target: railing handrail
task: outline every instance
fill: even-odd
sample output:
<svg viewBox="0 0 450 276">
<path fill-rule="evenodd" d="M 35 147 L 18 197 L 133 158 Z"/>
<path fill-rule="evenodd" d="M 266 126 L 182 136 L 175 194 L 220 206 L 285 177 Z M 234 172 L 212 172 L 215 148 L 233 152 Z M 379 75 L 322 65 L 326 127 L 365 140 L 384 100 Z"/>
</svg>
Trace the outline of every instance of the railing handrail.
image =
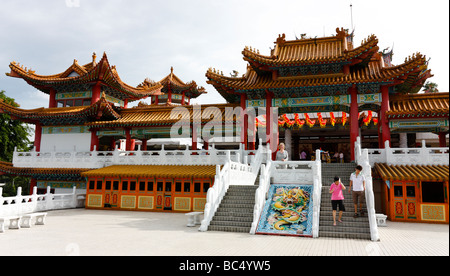
<svg viewBox="0 0 450 276">
<path fill-rule="evenodd" d="M 163 145 L 160 150 L 152 150 L 142 151 L 139 146 L 137 151 L 122 151 L 117 148 L 113 151 L 74 151 L 54 151 L 38 152 L 34 151 L 26 152 L 19 152 L 15 150 L 13 156 L 13 166 L 20 167 L 53 168 L 53 167 L 64 168 L 100 168 L 111 165 L 136 165 L 140 164 L 157 165 L 174 164 L 175 160 L 180 165 L 198 164 L 199 165 L 225 165 L 227 153 L 229 152 L 232 161 L 242 161 L 237 159 L 253 158 L 257 155 L 250 155 L 258 152 L 253 150 L 245 151 L 242 147 L 238 150 L 218 150 L 213 146 L 208 150 L 189 150 L 188 146 L 183 150 L 166 150 Z"/>
<path fill-rule="evenodd" d="M 0 217 L 16 215 L 22 215 L 28 213 L 61 209 L 67 209 L 84 207 L 84 204 L 79 204 L 78 199 L 79 196 L 85 196 L 85 194 L 77 194 L 76 187 L 73 187 L 72 193 L 64 194 L 52 194 L 50 191 L 51 189 L 48 185 L 46 194 L 37 195 L 37 187 L 34 186 L 32 195 L 22 196 L 22 187 L 17 187 L 17 196 L 7 197 L 2 197 L 2 188 L 0 188 Z"/>
</svg>

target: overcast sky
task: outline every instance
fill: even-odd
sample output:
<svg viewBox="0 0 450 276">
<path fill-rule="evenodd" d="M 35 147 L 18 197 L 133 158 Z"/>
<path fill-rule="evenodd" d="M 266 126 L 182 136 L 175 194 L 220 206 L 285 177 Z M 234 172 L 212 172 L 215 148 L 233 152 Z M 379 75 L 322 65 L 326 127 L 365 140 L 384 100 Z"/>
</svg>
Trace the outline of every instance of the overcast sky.
<svg viewBox="0 0 450 276">
<path fill-rule="evenodd" d="M 208 93 L 193 101 L 199 103 L 216 103 L 225 101 L 211 85 L 206 84 L 205 73 L 209 67 L 217 68 L 227 75 L 234 70 L 245 73 L 247 63 L 242 58 L 242 51 L 246 45 L 258 49 L 267 56 L 279 33 L 285 33 L 288 41 L 303 33 L 313 37 L 334 35 L 336 27 L 351 28 L 350 4 L 353 3 L 353 25 L 355 29 L 355 47 L 359 46 L 362 40 L 374 34 L 378 37 L 380 50 L 394 46 L 393 64 L 403 63 L 406 57 L 418 51 L 430 58 L 429 67 L 435 76 L 429 80 L 437 83 L 441 92 L 449 92 L 449 0 L 379 0 L 375 1 L 361 0 L 278 0 L 274 1 L 260 0 L 126 0 L 0 0 L 0 90 L 6 90 L 8 96 L 15 98 L 22 108 L 29 109 L 48 106 L 48 96 L 28 85 L 22 80 L 5 76 L 11 61 L 19 62 L 41 75 L 57 74 L 64 71 L 77 59 L 81 65 L 91 62 L 93 52 L 97 52 L 98 60 L 105 51 L 111 64 L 116 66 L 120 77 L 127 84 L 137 87 L 146 77 L 157 81 L 169 74 L 172 65 L 176 75 L 186 82 L 193 80 L 207 89 Z"/>
</svg>

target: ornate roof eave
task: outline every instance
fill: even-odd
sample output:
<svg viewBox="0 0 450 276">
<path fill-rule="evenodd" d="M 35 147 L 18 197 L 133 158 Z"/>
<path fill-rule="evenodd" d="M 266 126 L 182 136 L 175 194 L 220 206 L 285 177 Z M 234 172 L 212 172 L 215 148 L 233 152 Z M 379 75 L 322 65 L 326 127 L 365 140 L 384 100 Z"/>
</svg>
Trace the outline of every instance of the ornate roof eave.
<svg viewBox="0 0 450 276">
<path fill-rule="evenodd" d="M 44 76 L 35 74 L 35 72 L 20 65 L 13 61 L 10 65 L 11 72 L 6 74 L 7 76 L 21 78 L 31 85 L 45 93 L 49 94 L 51 88 L 56 88 L 61 85 L 65 85 L 69 84 L 74 85 L 91 84 L 95 84 L 99 82 L 123 94 L 122 99 L 128 99 L 132 101 L 144 98 L 158 92 L 162 87 L 159 83 L 154 86 L 145 88 L 136 88 L 124 83 L 120 78 L 114 66 L 110 66 L 105 52 L 102 58 L 98 63 L 93 62 L 80 67 L 75 59 L 74 63 L 66 70 L 59 74 Z M 79 75 L 70 77 L 68 75 L 74 71 Z"/>
<path fill-rule="evenodd" d="M 449 118 L 449 92 L 444 93 L 440 92 L 440 93 L 407 94 L 399 94 L 390 96 L 390 110 L 386 112 L 386 116 L 391 119 L 401 119 L 424 118 Z"/>
<path fill-rule="evenodd" d="M 4 174 L 18 176 L 32 177 L 38 179 L 42 178 L 44 175 L 46 180 L 50 178 L 52 179 L 79 180 L 84 180 L 84 177 L 80 176 L 82 172 L 87 172 L 93 169 L 68 168 L 26 168 L 14 167 L 12 163 L 0 161 L 0 174 Z"/>
<path fill-rule="evenodd" d="M 102 118 L 116 120 L 121 118 L 121 116 L 115 109 L 112 104 L 107 101 L 103 93 L 101 99 L 89 106 L 77 107 L 47 108 L 40 108 L 29 110 L 20 109 L 7 104 L 0 100 L 0 111 L 24 122 L 35 124 L 39 122 L 46 126 L 46 122 L 50 120 L 56 122 L 61 121 L 66 122 L 71 119 L 77 118 L 81 121 L 96 120 Z"/>
<path fill-rule="evenodd" d="M 379 50 L 378 44 L 378 40 L 375 35 L 372 35 L 362 42 L 362 45 L 351 50 L 344 50 L 341 54 L 328 56 L 316 57 L 309 55 L 299 59 L 282 60 L 276 55 L 267 56 L 259 54 L 259 50 L 257 50 L 247 47 L 242 51 L 244 60 L 250 62 L 253 66 L 261 70 L 272 71 L 276 69 L 269 68 L 278 67 L 303 66 L 308 65 L 332 63 L 347 63 L 353 65 L 357 64 L 370 57 Z M 285 42 L 285 43 L 295 44 L 304 43 L 310 40 L 321 40 L 325 39 L 329 40 L 331 39 L 341 41 L 341 38 L 333 37 L 328 38 L 310 39 L 305 39 Z M 301 53 L 297 53 L 299 56 Z"/>
<path fill-rule="evenodd" d="M 193 124 L 191 123 L 195 120 L 202 124 L 214 121 L 219 116 L 221 120 L 216 122 L 222 124 L 224 116 L 226 121 L 235 121 L 232 113 L 233 109 L 227 110 L 227 107 L 232 108 L 236 107 L 239 105 L 231 104 L 213 104 L 209 105 L 203 105 L 199 106 L 202 112 L 196 113 L 194 111 L 195 105 L 186 106 L 162 105 L 155 105 L 143 106 L 126 109 L 121 110 L 121 118 L 113 121 L 98 121 L 86 123 L 85 125 L 91 128 L 112 128 L 135 127 L 160 126 L 171 126 L 176 123 L 181 121 L 179 117 L 173 117 L 172 112 L 175 108 L 182 108 L 189 111 L 190 121 L 185 123 Z M 203 111 L 209 107 L 212 107 L 211 111 L 219 112 L 221 113 L 214 113 L 213 119 L 202 117 Z"/>
<path fill-rule="evenodd" d="M 383 163 L 376 163 L 374 167 L 375 167 L 375 171 L 379 174 L 382 179 L 387 180 L 395 180 L 426 181 L 448 181 L 449 177 L 448 175 L 449 167 L 448 165 L 390 165 Z"/>
</svg>

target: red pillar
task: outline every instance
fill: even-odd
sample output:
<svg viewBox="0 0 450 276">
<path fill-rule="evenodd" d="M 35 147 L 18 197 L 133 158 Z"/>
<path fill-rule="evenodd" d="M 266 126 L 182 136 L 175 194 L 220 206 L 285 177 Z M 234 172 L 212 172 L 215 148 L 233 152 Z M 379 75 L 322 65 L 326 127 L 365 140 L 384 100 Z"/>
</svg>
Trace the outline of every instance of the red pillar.
<svg viewBox="0 0 450 276">
<path fill-rule="evenodd" d="M 389 123 L 387 119 L 386 112 L 389 111 L 389 89 L 387 86 L 383 85 L 384 86 L 381 86 L 382 99 L 381 108 L 379 116 L 381 134 L 382 138 L 381 141 L 382 143 L 381 148 L 385 148 L 385 142 L 388 141 L 390 142 L 391 138 L 390 132 Z"/>
<path fill-rule="evenodd" d="M 439 135 L 439 147 L 447 147 L 446 138 L 446 132 L 441 132 L 437 135 Z"/>
<path fill-rule="evenodd" d="M 36 123 L 35 130 L 35 138 L 34 145 L 36 152 L 40 152 L 41 143 L 42 131 L 42 127 L 40 123 Z"/>
<path fill-rule="evenodd" d="M 92 97 L 92 104 L 96 102 L 100 99 L 101 95 L 101 84 L 102 83 L 98 82 L 93 86 Z"/>
<path fill-rule="evenodd" d="M 56 96 L 56 90 L 53 88 L 50 89 L 49 107 L 50 108 L 52 108 L 57 107 Z"/>
<path fill-rule="evenodd" d="M 266 141 L 270 144 L 272 152 L 272 159 L 275 160 L 276 156 L 276 150 L 278 146 L 278 132 L 277 130 L 277 135 L 276 138 L 273 129 L 273 122 L 274 116 L 272 108 L 272 99 L 273 97 L 271 93 L 272 92 L 266 91 Z M 278 125 L 275 126 L 278 127 Z"/>
<path fill-rule="evenodd" d="M 124 108 L 128 108 L 128 99 L 125 99 L 124 102 Z"/>
<path fill-rule="evenodd" d="M 350 90 L 351 101 L 350 110 L 350 149 L 351 161 L 355 161 L 355 143 L 359 134 L 359 122 L 358 120 L 359 114 L 357 98 L 357 90 L 356 86 L 352 86 L 349 90 Z"/>
<path fill-rule="evenodd" d="M 241 116 L 242 121 L 241 122 L 241 142 L 244 146 L 244 149 L 247 150 L 248 130 L 248 116 L 246 113 L 246 105 L 247 95 L 245 94 L 241 94 L 241 106 L 243 114 Z"/>
<path fill-rule="evenodd" d="M 142 140 L 142 144 L 141 149 L 143 151 L 147 151 L 147 144 L 148 140 L 145 138 Z"/>
<path fill-rule="evenodd" d="M 192 127 L 192 150 L 196 150 L 198 149 L 197 146 L 197 129 L 194 124 Z"/>
<path fill-rule="evenodd" d="M 97 135 L 97 129 L 92 129 L 91 132 L 91 145 L 90 150 L 93 151 L 94 149 L 94 145 L 96 149 L 97 151 L 99 150 L 98 146 L 99 148 L 99 139 Z"/>
<path fill-rule="evenodd" d="M 131 138 L 130 129 L 125 129 L 126 139 L 126 151 L 131 151 Z"/>
<path fill-rule="evenodd" d="M 33 193 L 33 188 L 37 186 L 37 180 L 35 178 L 31 178 L 30 184 L 30 188 L 29 193 L 31 196 Z"/>
<path fill-rule="evenodd" d="M 183 92 L 182 95 L 181 105 L 185 105 L 185 92 Z"/>
</svg>

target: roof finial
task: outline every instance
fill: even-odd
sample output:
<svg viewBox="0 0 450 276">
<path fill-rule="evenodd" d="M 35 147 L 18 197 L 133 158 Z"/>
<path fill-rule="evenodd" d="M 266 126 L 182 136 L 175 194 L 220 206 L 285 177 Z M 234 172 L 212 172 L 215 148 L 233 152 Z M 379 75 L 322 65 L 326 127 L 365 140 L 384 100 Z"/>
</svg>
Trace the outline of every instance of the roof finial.
<svg viewBox="0 0 450 276">
<path fill-rule="evenodd" d="M 171 66 L 171 74 L 173 74 L 173 66 Z"/>
<path fill-rule="evenodd" d="M 92 56 L 92 62 L 95 63 L 96 61 L 96 56 L 97 58 L 95 51 Z"/>
</svg>

